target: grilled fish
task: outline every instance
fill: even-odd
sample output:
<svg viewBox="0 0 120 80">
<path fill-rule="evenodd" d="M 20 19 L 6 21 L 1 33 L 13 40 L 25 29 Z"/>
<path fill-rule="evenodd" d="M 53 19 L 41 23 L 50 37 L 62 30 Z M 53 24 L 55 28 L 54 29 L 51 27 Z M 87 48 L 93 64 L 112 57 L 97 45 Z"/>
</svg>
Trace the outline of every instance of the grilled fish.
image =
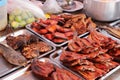
<svg viewBox="0 0 120 80">
<path fill-rule="evenodd" d="M 0 43 L 0 52 L 7 61 L 12 64 L 18 66 L 25 66 L 27 63 L 27 61 L 25 57 L 24 56 L 23 57 L 21 53 L 17 52 L 11 48 L 4 45 Z"/>
</svg>

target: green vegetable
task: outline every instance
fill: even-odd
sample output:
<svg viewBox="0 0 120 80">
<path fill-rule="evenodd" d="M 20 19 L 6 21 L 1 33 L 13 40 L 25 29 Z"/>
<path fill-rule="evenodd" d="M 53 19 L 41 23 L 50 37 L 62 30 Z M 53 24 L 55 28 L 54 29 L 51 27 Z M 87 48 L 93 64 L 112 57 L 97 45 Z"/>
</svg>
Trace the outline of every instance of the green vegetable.
<svg viewBox="0 0 120 80">
<path fill-rule="evenodd" d="M 27 24 L 29 24 L 35 21 L 35 19 L 31 12 L 28 10 L 22 10 L 18 8 L 14 10 L 9 16 L 9 22 L 14 29 L 21 27 L 23 27 Z"/>
<path fill-rule="evenodd" d="M 19 23 L 15 21 L 14 20 L 11 24 L 11 26 L 15 29 L 19 27 Z"/>
<path fill-rule="evenodd" d="M 26 12 L 23 12 L 21 16 L 23 18 L 21 19 L 25 19 L 24 20 L 29 18 L 29 17 Z"/>
<path fill-rule="evenodd" d="M 27 10 L 26 12 L 29 17 L 33 17 L 33 14 L 29 11 Z"/>
<path fill-rule="evenodd" d="M 23 21 L 22 20 L 21 16 L 16 16 L 15 19 L 15 21 L 19 22 Z"/>
<path fill-rule="evenodd" d="M 18 16 L 16 15 L 21 15 L 22 11 L 22 10 L 18 8 L 16 9 L 12 12 L 12 14 Z"/>
<path fill-rule="evenodd" d="M 10 21 L 13 21 L 15 16 L 14 15 L 10 15 L 9 18 Z"/>
<path fill-rule="evenodd" d="M 25 21 L 21 21 L 20 24 L 21 27 L 23 27 L 27 24 L 26 23 Z"/>
<path fill-rule="evenodd" d="M 35 20 L 35 18 L 33 16 L 32 18 L 28 18 L 26 22 L 29 24 L 30 23 L 34 22 Z"/>
</svg>

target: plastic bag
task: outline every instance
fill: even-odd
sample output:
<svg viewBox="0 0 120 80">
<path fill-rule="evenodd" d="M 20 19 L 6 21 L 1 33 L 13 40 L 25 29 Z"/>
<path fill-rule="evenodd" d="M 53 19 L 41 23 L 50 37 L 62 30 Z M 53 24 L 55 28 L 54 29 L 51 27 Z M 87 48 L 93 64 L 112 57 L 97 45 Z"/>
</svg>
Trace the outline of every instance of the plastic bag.
<svg viewBox="0 0 120 80">
<path fill-rule="evenodd" d="M 34 14 L 35 17 L 43 19 L 46 19 L 45 15 L 42 9 L 41 9 L 30 1 L 28 0 L 8 0 L 8 13 L 9 13 L 16 8 L 21 8 L 25 10 L 29 10 L 32 14 Z"/>
<path fill-rule="evenodd" d="M 40 8 L 42 8 L 43 5 L 41 1 L 33 0 L 31 0 L 31 2 Z"/>
<path fill-rule="evenodd" d="M 45 13 L 61 13 L 63 10 L 57 2 L 56 0 L 46 0 L 44 4 L 43 3 L 43 8 L 41 9 L 43 9 Z"/>
<path fill-rule="evenodd" d="M 39 8 L 31 2 L 26 0 L 15 0 L 11 1 L 13 0 L 8 0 L 8 7 L 9 19 L 9 23 L 11 26 L 11 27 L 15 28 L 24 27 L 26 25 L 31 23 L 35 21 L 35 17 L 36 18 L 46 19 L 44 12 L 43 13 L 42 9 Z"/>
</svg>

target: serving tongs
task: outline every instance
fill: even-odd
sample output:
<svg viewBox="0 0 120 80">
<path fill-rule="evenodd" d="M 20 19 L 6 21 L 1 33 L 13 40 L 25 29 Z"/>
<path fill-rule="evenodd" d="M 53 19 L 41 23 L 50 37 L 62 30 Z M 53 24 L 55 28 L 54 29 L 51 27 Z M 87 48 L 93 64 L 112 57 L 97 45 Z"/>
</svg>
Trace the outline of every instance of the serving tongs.
<svg viewBox="0 0 120 80">
<path fill-rule="evenodd" d="M 120 28 L 117 28 L 109 26 L 99 26 L 100 29 L 104 29 L 106 31 L 111 35 L 119 39 L 120 39 Z"/>
</svg>

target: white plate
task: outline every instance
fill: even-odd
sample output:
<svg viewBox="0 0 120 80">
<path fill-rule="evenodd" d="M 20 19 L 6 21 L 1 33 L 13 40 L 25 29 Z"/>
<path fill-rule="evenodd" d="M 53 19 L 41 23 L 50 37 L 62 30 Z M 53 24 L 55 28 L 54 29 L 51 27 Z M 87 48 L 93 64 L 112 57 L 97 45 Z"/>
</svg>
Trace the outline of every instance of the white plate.
<svg viewBox="0 0 120 80">
<path fill-rule="evenodd" d="M 83 8 L 83 3 L 79 1 L 74 1 L 75 5 L 75 8 L 71 9 L 67 10 L 69 9 L 63 9 L 63 11 L 69 12 L 73 12 L 79 10 Z"/>
</svg>

